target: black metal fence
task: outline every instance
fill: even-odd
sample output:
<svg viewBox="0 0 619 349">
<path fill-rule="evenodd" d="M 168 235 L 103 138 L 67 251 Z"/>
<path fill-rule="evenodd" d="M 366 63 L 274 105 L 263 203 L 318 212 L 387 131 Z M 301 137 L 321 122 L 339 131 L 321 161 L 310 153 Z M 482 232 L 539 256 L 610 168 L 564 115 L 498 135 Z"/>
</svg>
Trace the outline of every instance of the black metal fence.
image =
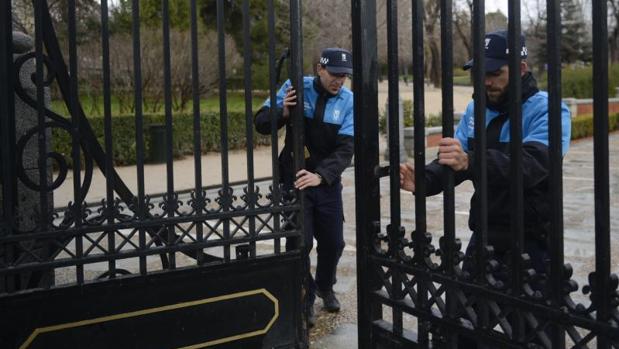
<svg viewBox="0 0 619 349">
<path fill-rule="evenodd" d="M 414 117 L 415 225 L 411 233 L 401 222 L 398 128 L 397 117 L 389 120 L 389 166 L 380 168 L 378 160 L 378 114 L 376 0 L 353 0 L 353 48 L 355 55 L 354 83 L 356 124 L 355 165 L 356 180 L 359 348 L 390 348 L 465 347 L 512 348 L 531 347 L 554 348 L 619 348 L 617 275 L 611 274 L 609 206 L 607 1 L 591 1 L 595 87 L 594 92 L 595 224 L 595 269 L 583 291 L 591 299 L 588 305 L 580 304 L 570 296 L 578 290 L 570 265 L 564 264 L 561 121 L 561 25 L 559 1 L 546 1 L 548 61 L 549 186 L 547 193 L 551 209 L 547 275 L 533 271 L 524 250 L 523 165 L 522 153 L 520 57 L 512 54 L 509 62 L 510 76 L 510 121 L 511 125 L 510 144 L 511 209 L 510 258 L 502 261 L 495 259 L 488 243 L 488 215 L 487 138 L 484 123 L 486 113 L 484 70 L 474 68 L 475 161 L 474 182 L 480 200 L 477 221 L 481 222 L 476 233 L 476 249 L 472 256 L 481 267 L 474 275 L 463 274 L 461 244 L 456 237 L 453 171 L 443 171 L 443 233 L 436 246 L 427 227 L 425 174 L 424 121 L 424 1 L 412 1 L 412 28 L 397 28 L 398 1 L 387 0 L 389 115 L 398 114 L 398 30 L 411 31 L 413 44 Z M 452 0 L 440 0 L 443 137 L 454 137 L 453 102 Z M 484 1 L 473 1 L 472 28 L 475 67 L 484 66 Z M 509 1 L 509 52 L 520 52 L 521 13 L 519 1 Z M 389 176 L 389 224 L 381 228 L 380 191 L 379 178 Z M 499 271 L 508 275 L 506 283 L 498 282 L 495 276 Z M 541 279 L 545 280 L 543 289 L 532 286 Z M 464 345 L 462 337 L 474 338 Z"/>
<path fill-rule="evenodd" d="M 54 28 L 47 1 L 34 1 L 34 49 L 17 56 L 12 35 L 12 1 L 0 2 L 0 77 L 1 188 L 0 253 L 0 348 L 62 344 L 62 335 L 47 334 L 64 328 L 77 347 L 101 334 L 88 325 L 107 321 L 118 334 L 105 336 L 98 345 L 111 347 L 154 346 L 213 345 L 237 341 L 235 345 L 258 347 L 296 347 L 307 341 L 302 318 L 303 246 L 285 252 L 280 243 L 283 238 L 301 235 L 302 219 L 296 215 L 302 205 L 293 192 L 285 193 L 279 183 L 277 132 L 272 133 L 272 179 L 256 180 L 254 164 L 250 22 L 249 0 L 242 3 L 246 153 L 246 181 L 230 182 L 224 19 L 226 15 L 224 0 L 216 1 L 219 81 L 221 170 L 219 185 L 204 186 L 203 168 L 210 166 L 202 158 L 200 104 L 198 13 L 196 0 L 189 1 L 190 18 L 192 86 L 194 188 L 175 188 L 171 71 L 170 16 L 168 1 L 161 1 L 161 43 L 165 122 L 165 193 L 148 193 L 143 112 L 140 1 L 132 0 L 133 94 L 135 109 L 135 186 L 119 175 L 114 163 L 115 130 L 110 75 L 110 2 L 103 0 L 101 4 L 100 63 L 105 128 L 103 145 L 99 143 L 80 102 L 78 67 L 76 1 L 68 1 L 68 28 Z M 291 52 L 293 64 L 292 81 L 297 87 L 302 81 L 300 1 L 290 1 Z M 275 20 L 273 0 L 267 2 L 269 53 L 270 99 L 275 104 L 276 83 Z M 146 326 L 123 326 L 119 320 L 191 307 L 194 315 L 181 314 L 172 322 L 164 316 Z M 51 152 L 52 130 L 69 133 L 72 144 L 71 155 Z M 86 202 L 97 170 L 105 176 L 104 199 L 97 203 Z M 69 115 L 60 115 L 47 104 L 50 86 L 59 90 Z M 18 131 L 17 126 L 24 123 L 14 106 L 21 101 L 31 110 L 32 125 Z M 55 190 L 70 183 L 72 190 L 71 202 L 54 201 Z M 66 32 L 68 50 L 62 50 L 56 33 Z M 228 307 L 237 297 L 259 297 Z M 266 316 L 244 317 L 245 310 Z M 209 309 L 195 307 L 222 301 Z M 69 303 L 78 305 L 78 312 L 67 309 Z M 204 321 L 214 327 L 204 331 Z M 32 71 L 32 80 L 23 79 Z M 74 328 L 86 328 L 82 334 Z"/>
</svg>

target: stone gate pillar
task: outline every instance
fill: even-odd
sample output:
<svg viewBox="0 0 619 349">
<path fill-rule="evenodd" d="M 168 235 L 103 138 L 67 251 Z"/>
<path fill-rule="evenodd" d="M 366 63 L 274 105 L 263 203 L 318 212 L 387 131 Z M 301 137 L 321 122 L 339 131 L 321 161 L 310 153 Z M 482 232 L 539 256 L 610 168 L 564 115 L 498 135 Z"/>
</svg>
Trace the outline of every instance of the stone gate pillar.
<svg viewBox="0 0 619 349">
<path fill-rule="evenodd" d="M 41 212 L 41 196 L 39 191 L 29 188 L 18 177 L 16 192 L 16 222 L 18 233 L 36 230 L 41 220 L 41 214 L 51 217 L 53 209 L 53 198 L 51 192 L 46 195 L 48 211 L 44 213 Z M 38 126 L 38 113 L 36 109 L 26 103 L 16 94 L 15 99 L 15 138 L 17 143 L 29 131 Z M 54 284 L 54 275 L 53 271 L 43 271 L 27 272 L 5 280 L 8 291 L 37 287 L 47 287 Z M 40 153 L 38 138 L 36 134 L 30 137 L 23 150 L 17 149 L 22 154 L 22 165 L 26 176 L 34 183 L 39 183 L 39 158 L 46 155 Z M 0 251 L 12 255 L 12 260 L 19 260 L 19 264 L 37 261 L 31 254 L 23 252 L 26 249 L 35 255 L 45 259 L 51 255 L 51 242 L 43 243 L 39 241 L 20 242 L 20 246 L 5 247 L 13 251 Z M 21 66 L 19 73 L 19 81 L 13 83 L 21 85 L 29 96 L 36 100 L 37 89 L 32 79 L 36 71 L 36 64 L 34 59 L 30 59 Z M 32 38 L 20 32 L 13 32 L 13 57 L 14 61 L 23 55 L 33 51 L 34 43 Z M 47 127 L 45 153 L 51 149 L 51 130 Z M 51 183 L 53 173 L 51 164 L 48 160 L 46 166 L 47 182 Z M 50 108 L 50 89 L 45 87 L 44 102 L 45 108 Z"/>
</svg>

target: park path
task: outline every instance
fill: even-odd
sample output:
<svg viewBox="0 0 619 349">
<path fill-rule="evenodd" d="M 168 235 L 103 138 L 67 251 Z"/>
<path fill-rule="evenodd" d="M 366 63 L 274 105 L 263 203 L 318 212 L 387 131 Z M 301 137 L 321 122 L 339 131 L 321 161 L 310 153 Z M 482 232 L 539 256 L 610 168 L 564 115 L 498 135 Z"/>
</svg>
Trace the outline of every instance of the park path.
<svg viewBox="0 0 619 349">
<path fill-rule="evenodd" d="M 424 87 L 424 108 L 426 117 L 439 114 L 442 108 L 442 90 L 431 85 L 425 84 Z M 453 96 L 454 112 L 464 112 L 467 105 L 471 100 L 473 91 L 472 86 L 453 86 Z M 379 93 L 378 97 L 379 109 L 381 113 L 384 112 L 388 96 L 388 83 L 384 81 L 378 84 Z M 400 82 L 399 87 L 400 98 L 403 100 L 413 100 L 413 83 L 405 84 L 404 82 Z"/>
</svg>

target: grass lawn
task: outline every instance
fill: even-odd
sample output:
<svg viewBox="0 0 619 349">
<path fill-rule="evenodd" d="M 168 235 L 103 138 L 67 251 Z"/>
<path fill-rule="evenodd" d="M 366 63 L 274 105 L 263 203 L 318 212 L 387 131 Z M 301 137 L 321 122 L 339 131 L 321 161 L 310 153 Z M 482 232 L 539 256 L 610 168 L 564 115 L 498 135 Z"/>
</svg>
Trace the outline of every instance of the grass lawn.
<svg viewBox="0 0 619 349">
<path fill-rule="evenodd" d="M 469 74 L 466 75 L 456 76 L 453 77 L 453 83 L 454 85 L 465 86 L 472 86 L 472 85 Z"/>
<path fill-rule="evenodd" d="M 103 117 L 103 97 L 99 96 L 95 98 L 85 95 L 80 100 L 83 109 L 88 117 Z M 233 111 L 240 112 L 245 110 L 245 100 L 244 93 L 240 92 L 229 92 L 227 95 L 227 111 Z M 211 95 L 205 98 L 203 96 L 200 101 L 200 111 L 219 112 L 220 106 L 219 95 Z M 124 115 L 133 114 L 133 112 L 127 108 L 121 111 L 121 103 L 119 97 L 113 96 L 111 105 L 112 115 Z M 51 102 L 51 109 L 58 114 L 68 117 L 68 111 L 63 100 L 56 99 Z M 258 91 L 252 98 L 252 111 L 257 111 L 265 100 L 264 93 Z M 165 110 L 161 100 L 158 110 L 154 110 L 149 106 L 144 106 L 143 113 L 156 114 L 163 114 Z M 193 109 L 193 104 L 191 99 L 183 111 L 173 109 L 173 113 L 190 113 Z"/>
</svg>

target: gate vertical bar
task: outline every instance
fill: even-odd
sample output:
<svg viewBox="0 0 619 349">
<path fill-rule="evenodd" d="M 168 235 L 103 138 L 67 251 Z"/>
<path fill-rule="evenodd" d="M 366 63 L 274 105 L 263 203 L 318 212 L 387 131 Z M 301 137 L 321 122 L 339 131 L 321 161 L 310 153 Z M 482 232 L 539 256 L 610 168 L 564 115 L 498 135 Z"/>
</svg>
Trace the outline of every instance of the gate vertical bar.
<svg viewBox="0 0 619 349">
<path fill-rule="evenodd" d="M 113 170 L 113 150 L 111 100 L 110 61 L 109 34 L 109 13 L 107 0 L 101 0 L 101 26 L 102 60 L 103 94 L 104 122 L 104 143 L 106 158 L 105 156 L 106 199 L 105 216 L 107 216 L 107 224 L 114 224 L 114 193 L 113 189 L 114 185 L 114 181 Z M 106 231 L 108 244 L 107 251 L 108 255 L 113 255 L 116 249 L 115 238 L 115 229 Z M 108 264 L 109 278 L 115 278 L 116 270 L 116 263 L 114 258 L 110 257 Z"/>
<path fill-rule="evenodd" d="M 550 265 L 550 299 L 554 307 L 559 307 L 563 305 L 564 264 L 563 217 L 563 192 L 562 169 L 562 140 L 561 107 L 561 59 L 560 55 L 561 39 L 561 28 L 560 5 L 557 1 L 547 0 L 547 42 L 548 76 L 549 130 L 550 188 L 551 212 L 551 231 L 549 251 L 551 260 Z M 559 324 L 553 324 L 550 333 L 553 348 L 561 349 L 565 348 L 565 332 Z"/>
<path fill-rule="evenodd" d="M 596 80 L 593 91 L 594 135 L 594 152 L 595 216 L 595 253 L 596 257 L 595 278 L 592 289 L 597 321 L 607 323 L 611 316 L 610 257 L 610 210 L 609 187 L 609 153 L 608 130 L 608 58 L 607 1 L 592 1 L 593 24 L 593 75 Z M 611 344 L 610 338 L 600 335 L 597 340 L 598 348 L 609 348 Z"/>
<path fill-rule="evenodd" d="M 78 102 L 79 95 L 78 86 L 78 69 L 76 39 L 76 5 L 75 0 L 69 0 L 67 4 L 68 6 L 68 27 L 69 49 L 69 72 L 70 82 L 69 103 L 68 107 L 70 111 L 71 116 L 73 176 L 74 203 L 72 208 L 75 221 L 73 226 L 76 230 L 81 228 L 82 222 L 81 206 L 83 198 L 81 196 L 81 174 L 80 145 L 79 138 L 80 136 Z M 83 238 L 82 234 L 75 235 L 75 252 L 78 259 L 83 258 Z M 76 264 L 76 279 L 78 284 L 83 284 L 84 280 L 84 268 L 82 264 Z"/>
<path fill-rule="evenodd" d="M 388 95 L 388 120 L 389 168 L 391 169 L 389 178 L 390 188 L 390 222 L 388 229 L 390 258 L 396 259 L 399 254 L 400 244 L 402 237 L 400 210 L 399 162 L 400 162 L 399 121 L 403 115 L 399 115 L 399 80 L 398 57 L 398 21 L 397 0 L 387 0 L 387 21 Z M 398 300 L 403 299 L 402 284 L 402 272 L 395 268 L 391 268 L 392 283 L 391 284 L 393 299 Z M 402 311 L 397 307 L 391 307 L 392 313 L 393 332 L 395 336 L 401 337 L 403 332 Z"/>
<path fill-rule="evenodd" d="M 0 34 L 0 76 L 6 77 L 0 85 L 0 153 L 1 159 L 0 163 L 2 184 L 2 220 L 0 224 L 0 238 L 11 235 L 15 226 L 15 206 L 17 191 L 15 168 L 15 108 L 13 70 L 14 72 L 13 57 L 12 22 L 11 1 L 0 1 Z M 0 292 L 13 292 L 12 276 L 1 276 L 0 281 Z M 7 244 L 0 247 L 0 252 L 3 252 L 5 265 L 11 265 L 12 254 L 9 250 L 13 248 Z"/>
<path fill-rule="evenodd" d="M 303 77 L 302 42 L 302 32 L 301 13 L 302 9 L 301 0 L 291 0 L 290 5 L 291 36 L 290 40 L 291 74 L 291 81 L 297 96 L 297 103 L 295 108 L 293 108 L 292 113 L 295 137 L 294 149 L 295 157 L 295 173 L 304 167 L 304 148 L 303 113 L 304 100 L 303 91 Z"/>
<path fill-rule="evenodd" d="M 294 154 L 294 169 L 295 173 L 305 167 L 304 150 L 304 118 L 303 61 L 302 22 L 302 5 L 301 0 L 290 0 L 290 31 L 291 83 L 296 92 L 296 106 L 292 109 L 291 114 L 293 125 L 294 142 L 293 146 Z M 300 203 L 300 209 L 296 216 L 297 225 L 302 231 L 301 238 L 298 239 L 299 243 L 299 248 L 302 254 L 301 261 L 303 273 L 299 277 L 304 289 L 303 295 L 307 294 L 308 286 L 309 258 L 306 257 L 308 253 L 304 237 L 305 232 L 304 225 L 304 212 L 305 202 L 303 192 L 297 191 Z M 305 346 L 309 346 L 307 326 L 296 326 L 299 330 L 299 337 Z M 307 307 L 309 304 L 302 295 L 301 302 L 295 304 L 301 307 L 295 314 L 304 314 L 308 311 Z"/>
<path fill-rule="evenodd" d="M 508 49 L 510 53 L 508 57 L 509 75 L 509 109 L 510 135 L 510 171 L 511 175 L 510 186 L 510 195 L 512 207 L 511 218 L 511 249 L 512 253 L 511 268 L 511 286 L 512 294 L 518 296 L 522 294 L 522 280 L 521 255 L 523 251 L 524 209 L 523 175 L 522 142 L 521 65 L 521 29 L 520 2 L 512 1 L 508 5 Z M 524 322 L 520 311 L 517 307 L 509 317 L 512 328 L 512 340 L 519 342 L 524 341 Z"/>
<path fill-rule="evenodd" d="M 224 212 L 229 212 L 231 196 L 229 182 L 228 138 L 227 91 L 225 64 L 225 44 L 224 21 L 224 4 L 223 0 L 217 0 L 217 21 L 218 43 L 219 94 L 220 110 L 221 157 L 222 175 L 222 188 L 220 194 L 223 200 L 222 207 Z M 228 241 L 230 237 L 230 223 L 229 219 L 225 219 L 223 223 L 223 231 L 224 239 Z M 230 246 L 227 242 L 224 247 L 224 259 L 227 263 L 230 259 Z"/>
<path fill-rule="evenodd" d="M 484 39 L 485 33 L 485 8 L 484 0 L 474 1 L 473 18 L 473 28 L 474 64 L 473 68 L 474 82 L 474 118 L 475 150 L 474 177 L 477 183 L 477 192 L 479 196 L 479 205 L 477 221 L 479 225 L 474 235 L 476 239 L 476 247 L 475 256 L 477 268 L 475 277 L 478 283 L 485 284 L 485 263 L 486 259 L 485 250 L 487 243 L 487 180 L 486 131 L 485 126 L 486 98 L 484 81 L 485 75 Z M 476 329 L 487 330 L 488 322 L 488 306 L 485 300 L 480 297 L 478 311 L 478 322 Z"/>
<path fill-rule="evenodd" d="M 424 65 L 423 20 L 425 15 L 424 0 L 414 0 L 412 12 L 413 79 L 413 108 L 414 130 L 414 156 L 415 178 L 415 229 L 413 237 L 414 245 L 414 264 L 426 270 L 425 258 L 427 225 L 426 220 L 425 156 L 425 137 L 424 74 Z M 425 283 L 431 281 L 423 275 L 417 275 L 417 293 L 416 308 L 426 311 L 427 295 L 427 287 Z M 418 321 L 418 345 L 422 348 L 428 348 L 428 329 L 426 325 L 425 321 Z"/>
<path fill-rule="evenodd" d="M 38 140 L 39 194 L 40 206 L 39 227 L 39 231 L 46 231 L 49 226 L 49 218 L 47 213 L 49 210 L 47 196 L 48 187 L 47 176 L 47 157 L 46 159 L 47 150 L 45 126 L 44 86 L 43 45 L 44 15 L 43 11 L 47 11 L 43 2 L 35 2 L 34 8 L 35 12 L 35 46 L 36 68 L 35 79 L 38 122 Z"/>
<path fill-rule="evenodd" d="M 253 150 L 254 146 L 252 111 L 252 92 L 251 67 L 252 61 L 250 27 L 250 9 L 249 0 L 243 0 L 243 26 L 244 48 L 244 79 L 245 107 L 247 150 L 247 190 L 246 194 L 248 207 L 252 212 L 255 208 L 254 162 Z M 252 237 L 256 238 L 255 216 L 249 216 L 249 232 Z M 253 258 L 256 254 L 256 245 L 255 240 L 250 243 L 250 256 Z"/>
<path fill-rule="evenodd" d="M 454 132 L 453 81 L 453 47 L 452 24 L 452 8 L 453 4 L 452 0 L 441 0 L 440 6 L 441 46 L 442 78 L 441 76 L 442 88 L 442 137 L 454 137 Z M 454 277 L 455 251 L 455 205 L 454 182 L 454 172 L 450 169 L 444 171 L 443 186 L 443 205 L 444 215 L 443 219 L 444 231 L 443 242 L 440 247 L 445 249 L 445 253 L 442 255 L 445 274 L 450 277 Z M 447 284 L 446 299 L 447 317 L 449 321 L 455 321 L 457 306 L 454 292 L 454 288 L 451 284 Z M 457 348 L 457 335 L 447 330 L 444 334 L 446 338 L 446 347 L 452 349 Z"/>
<path fill-rule="evenodd" d="M 276 90 L 278 81 L 276 75 L 275 32 L 275 17 L 273 0 L 267 0 L 268 22 L 268 37 L 269 77 L 270 81 L 269 86 L 269 90 L 270 106 L 276 105 Z M 279 175 L 278 156 L 279 152 L 278 147 L 277 122 L 276 112 L 275 108 L 270 108 L 269 113 L 271 124 L 271 148 L 272 170 L 272 199 L 273 207 L 279 206 L 281 202 L 280 179 Z M 274 211 L 273 216 L 273 229 L 276 233 L 280 231 L 280 214 Z M 278 255 L 281 251 L 281 241 L 278 237 L 274 242 L 274 253 Z"/>
<path fill-rule="evenodd" d="M 140 15 L 139 0 L 132 0 L 132 25 L 133 47 L 134 90 L 135 123 L 136 143 L 136 157 L 137 179 L 138 194 L 137 199 L 137 218 L 141 221 L 145 220 L 146 216 L 145 188 L 144 177 L 144 147 L 143 124 L 142 97 L 141 51 L 140 36 Z M 146 244 L 146 233 L 145 228 L 139 226 L 139 248 L 142 253 L 147 249 Z M 140 275 L 145 275 L 147 272 L 146 258 L 145 254 L 141 253 L 139 258 Z"/>
<path fill-rule="evenodd" d="M 204 190 L 202 188 L 202 170 L 201 127 L 200 94 L 199 66 L 198 43 L 198 29 L 196 0 L 190 0 L 191 40 L 191 53 L 192 75 L 193 132 L 194 148 L 194 167 L 195 187 L 194 187 L 196 203 L 194 207 L 195 213 L 199 215 L 203 214 L 205 206 Z M 202 221 L 196 221 L 196 240 L 198 244 L 204 242 L 204 227 Z M 204 251 L 200 247 L 196 252 L 196 261 L 198 265 L 202 265 L 204 258 Z"/>
<path fill-rule="evenodd" d="M 171 68 L 170 45 L 170 37 L 169 0 L 162 0 L 163 59 L 164 63 L 164 99 L 166 147 L 166 178 L 167 190 L 164 199 L 166 215 L 169 218 L 174 217 L 177 202 L 174 191 L 173 151 L 174 147 L 173 140 L 173 125 L 171 85 Z M 170 246 L 175 244 L 175 228 L 173 223 L 166 225 L 167 237 L 167 244 Z M 171 270 L 176 268 L 175 252 L 170 252 L 168 255 Z"/>
<path fill-rule="evenodd" d="M 372 321 L 382 318 L 382 307 L 371 299 L 371 293 L 378 283 L 369 258 L 372 248 L 372 238 L 376 233 L 380 220 L 380 194 L 379 179 L 375 171 L 378 167 L 378 66 L 376 16 L 376 0 L 351 0 L 352 20 L 353 68 L 353 90 L 355 94 L 354 112 L 355 118 L 354 142 L 355 146 L 355 183 L 357 272 L 358 349 L 370 349 L 374 340 Z"/>
</svg>

